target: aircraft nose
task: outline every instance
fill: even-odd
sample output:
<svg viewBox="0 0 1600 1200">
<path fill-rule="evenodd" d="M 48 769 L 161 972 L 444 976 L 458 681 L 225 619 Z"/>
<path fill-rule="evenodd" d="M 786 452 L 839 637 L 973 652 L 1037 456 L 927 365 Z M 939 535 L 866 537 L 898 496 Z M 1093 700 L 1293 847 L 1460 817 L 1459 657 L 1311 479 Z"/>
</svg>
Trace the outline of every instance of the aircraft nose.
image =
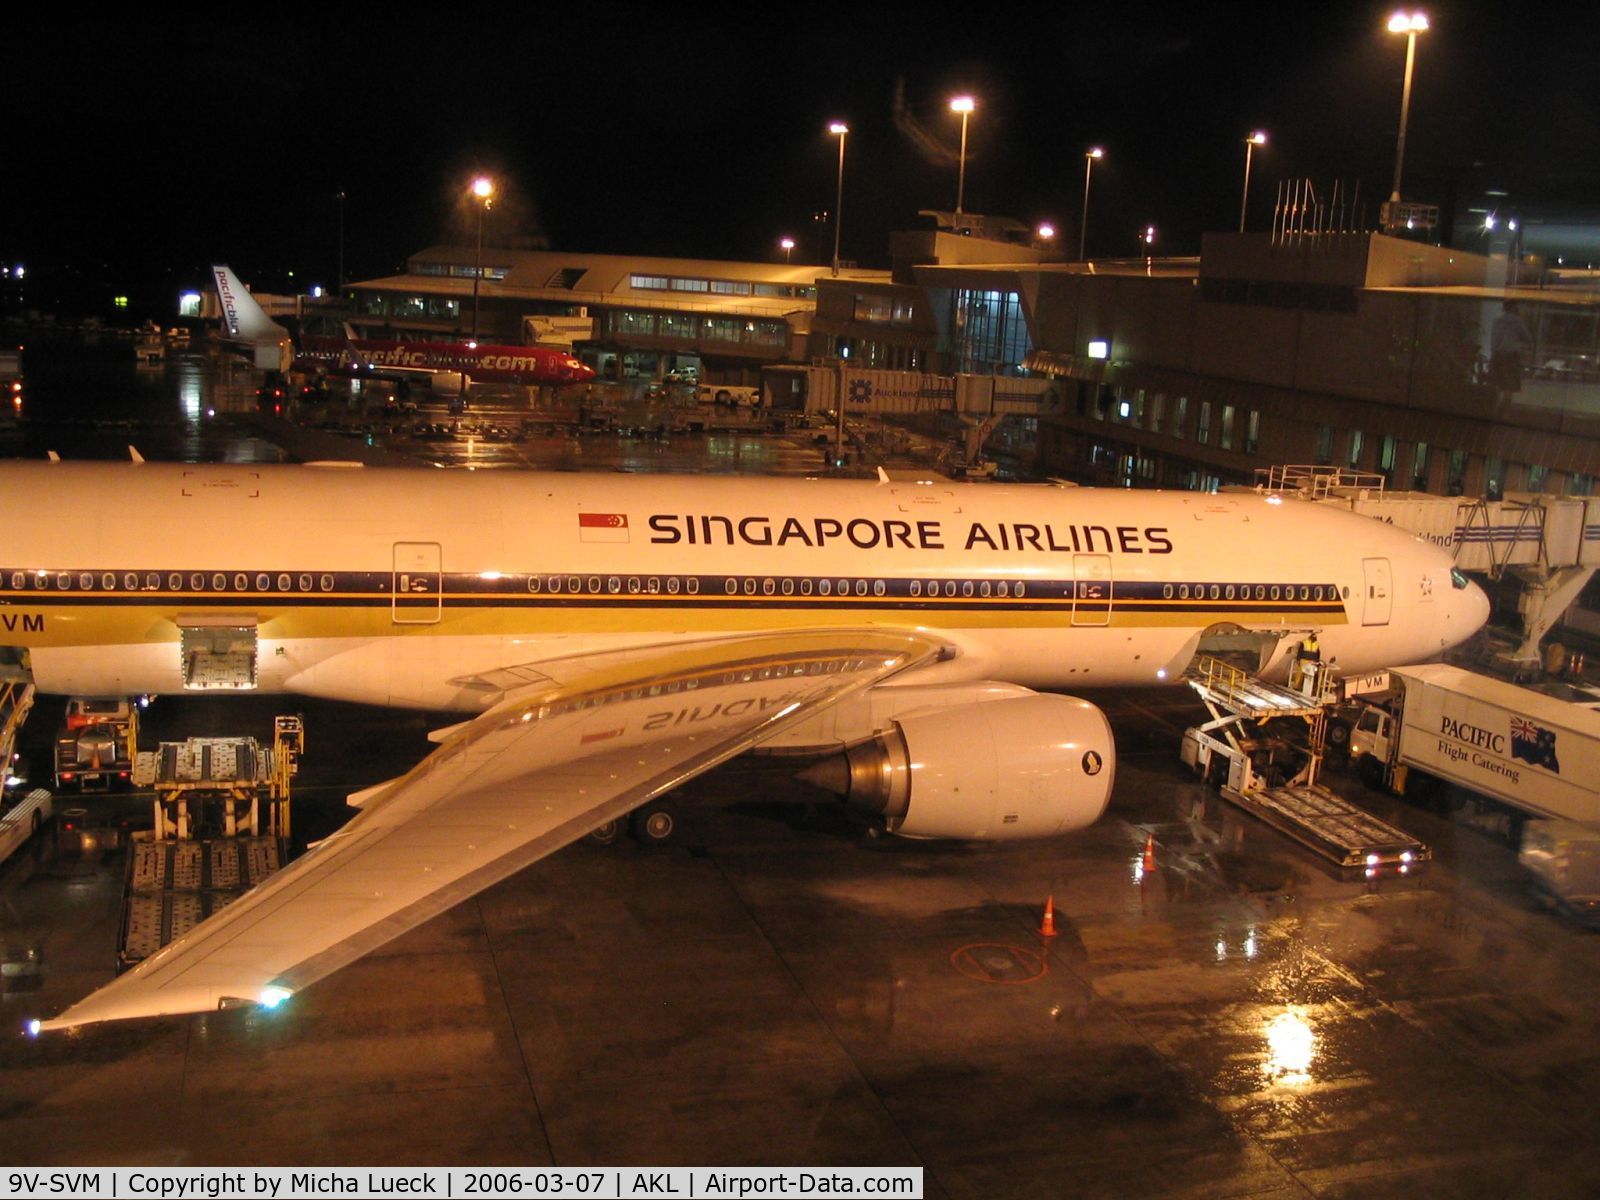
<svg viewBox="0 0 1600 1200">
<path fill-rule="evenodd" d="M 1463 631 L 1464 636 L 1470 636 L 1475 633 L 1487 623 L 1491 612 L 1491 604 L 1486 592 L 1476 583 L 1469 580 L 1459 607 L 1465 627 Z"/>
</svg>

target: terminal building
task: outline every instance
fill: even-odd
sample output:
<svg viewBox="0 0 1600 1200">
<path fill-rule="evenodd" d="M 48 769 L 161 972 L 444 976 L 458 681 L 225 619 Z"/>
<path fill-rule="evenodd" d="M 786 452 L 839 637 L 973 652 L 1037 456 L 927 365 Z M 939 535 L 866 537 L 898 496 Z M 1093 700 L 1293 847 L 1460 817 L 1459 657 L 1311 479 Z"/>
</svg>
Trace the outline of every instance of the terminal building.
<svg viewBox="0 0 1600 1200">
<path fill-rule="evenodd" d="M 1600 472 L 1600 274 L 1540 260 L 1440 247 L 1378 233 L 1275 227 L 1272 232 L 1207 236 L 1198 257 L 1071 262 L 1015 222 L 968 214 L 928 213 L 936 228 L 894 235 L 889 270 L 826 267 L 485 249 L 475 294 L 476 248 L 436 245 L 411 257 L 405 274 L 353 284 L 357 323 L 369 334 L 457 336 L 476 326 L 481 339 L 566 345 L 611 381 L 682 379 L 759 386 L 768 405 L 909 420 L 1010 414 L 1013 431 L 1040 472 L 1100 484 L 1203 488 L 1253 480 L 1257 469 L 1288 462 L 1344 467 L 1383 476 L 1392 488 L 1493 497 L 1507 491 L 1590 495 Z"/>
</svg>

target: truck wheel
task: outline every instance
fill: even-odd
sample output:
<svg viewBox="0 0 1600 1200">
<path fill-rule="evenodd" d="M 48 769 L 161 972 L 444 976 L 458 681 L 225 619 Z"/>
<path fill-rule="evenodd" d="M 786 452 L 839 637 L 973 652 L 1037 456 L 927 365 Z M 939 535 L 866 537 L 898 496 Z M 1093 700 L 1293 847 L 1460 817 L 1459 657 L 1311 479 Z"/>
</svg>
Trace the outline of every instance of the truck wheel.
<svg viewBox="0 0 1600 1200">
<path fill-rule="evenodd" d="M 606 822 L 592 830 L 586 836 L 586 840 L 593 844 L 603 846 L 609 846 L 615 843 L 621 835 L 623 828 L 623 819 L 617 818 Z"/>
<path fill-rule="evenodd" d="M 731 394 L 725 390 L 719 390 L 715 395 L 715 403 L 719 405 L 725 405 L 731 402 Z"/>
<path fill-rule="evenodd" d="M 678 830 L 679 820 L 675 806 L 669 802 L 659 801 L 636 810 L 631 817 L 631 831 L 636 840 L 648 846 L 662 845 L 672 840 Z"/>
<path fill-rule="evenodd" d="M 1357 773 L 1363 784 L 1373 791 L 1384 791 L 1384 773 L 1383 766 L 1371 753 L 1363 756 L 1358 760 Z"/>
<path fill-rule="evenodd" d="M 1349 743 L 1351 731 L 1349 724 L 1340 720 L 1331 720 L 1326 726 L 1326 744 L 1329 749 L 1340 752 L 1347 751 Z"/>
</svg>

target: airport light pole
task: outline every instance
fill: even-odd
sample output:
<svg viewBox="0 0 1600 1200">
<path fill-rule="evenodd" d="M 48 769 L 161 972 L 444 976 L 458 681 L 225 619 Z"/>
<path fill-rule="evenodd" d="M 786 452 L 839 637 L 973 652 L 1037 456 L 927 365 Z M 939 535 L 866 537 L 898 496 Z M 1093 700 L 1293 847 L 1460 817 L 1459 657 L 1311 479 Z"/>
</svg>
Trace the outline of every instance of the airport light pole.
<svg viewBox="0 0 1600 1200">
<path fill-rule="evenodd" d="M 346 193 L 344 189 L 340 189 L 336 194 L 336 199 L 338 206 L 338 265 L 336 294 L 342 298 L 345 273 L 344 259 L 345 255 L 345 211 Z"/>
<path fill-rule="evenodd" d="M 1243 140 L 1246 146 L 1246 154 L 1239 226 L 1239 233 L 1245 232 L 1248 193 L 1251 168 L 1252 154 L 1255 147 L 1265 145 L 1268 139 L 1265 131 L 1257 130 Z"/>
<path fill-rule="evenodd" d="M 849 129 L 845 122 L 835 121 L 828 126 L 828 132 L 838 138 L 838 161 L 836 201 L 834 216 L 834 240 L 831 275 L 838 277 L 840 266 L 840 238 L 842 223 L 842 193 L 845 156 L 845 144 Z"/>
<path fill-rule="evenodd" d="M 795 242 L 793 238 L 786 236 L 779 241 L 780 248 L 784 251 L 786 264 L 790 262 L 792 251 L 795 246 Z"/>
<path fill-rule="evenodd" d="M 479 299 L 482 274 L 482 251 L 484 215 L 491 205 L 494 193 L 493 181 L 481 175 L 473 181 L 471 189 L 473 196 L 480 202 L 478 210 L 475 270 L 473 280 L 473 307 L 472 338 L 476 342 L 479 332 Z"/>
<path fill-rule="evenodd" d="M 1086 163 L 1084 189 L 1080 225 L 1079 261 L 1083 260 L 1085 255 L 1089 193 L 1093 162 L 1104 157 L 1104 150 L 1100 147 L 1092 147 L 1085 153 Z"/>
<path fill-rule="evenodd" d="M 1427 15 L 1420 11 L 1409 13 L 1398 11 L 1392 14 L 1387 27 L 1391 33 L 1404 33 L 1407 38 L 1407 48 L 1393 185 L 1390 200 L 1394 204 L 1401 199 L 1401 182 L 1416 46 L 1417 33 L 1428 31 L 1429 23 Z"/>
<path fill-rule="evenodd" d="M 950 110 L 961 115 L 961 134 L 958 171 L 958 191 L 955 211 L 959 216 L 963 211 L 965 162 L 967 146 L 968 119 L 975 107 L 975 100 L 969 94 L 953 98 L 950 102 Z"/>
</svg>

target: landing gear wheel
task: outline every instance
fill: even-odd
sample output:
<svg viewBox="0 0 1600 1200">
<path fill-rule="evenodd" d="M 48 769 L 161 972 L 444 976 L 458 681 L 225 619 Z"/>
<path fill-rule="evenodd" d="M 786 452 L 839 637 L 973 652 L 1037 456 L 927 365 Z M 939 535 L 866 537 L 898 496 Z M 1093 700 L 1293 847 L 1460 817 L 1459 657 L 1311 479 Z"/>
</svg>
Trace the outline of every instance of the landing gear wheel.
<svg viewBox="0 0 1600 1200">
<path fill-rule="evenodd" d="M 679 819 L 676 807 L 669 802 L 658 802 L 642 807 L 633 813 L 630 821 L 632 835 L 640 842 L 646 845 L 662 845 L 672 840 L 679 828 Z"/>
<path fill-rule="evenodd" d="M 615 843 L 623 832 L 624 822 L 622 818 L 617 818 L 606 822 L 592 830 L 586 836 L 586 840 L 593 844 L 603 846 L 609 846 Z"/>
</svg>

